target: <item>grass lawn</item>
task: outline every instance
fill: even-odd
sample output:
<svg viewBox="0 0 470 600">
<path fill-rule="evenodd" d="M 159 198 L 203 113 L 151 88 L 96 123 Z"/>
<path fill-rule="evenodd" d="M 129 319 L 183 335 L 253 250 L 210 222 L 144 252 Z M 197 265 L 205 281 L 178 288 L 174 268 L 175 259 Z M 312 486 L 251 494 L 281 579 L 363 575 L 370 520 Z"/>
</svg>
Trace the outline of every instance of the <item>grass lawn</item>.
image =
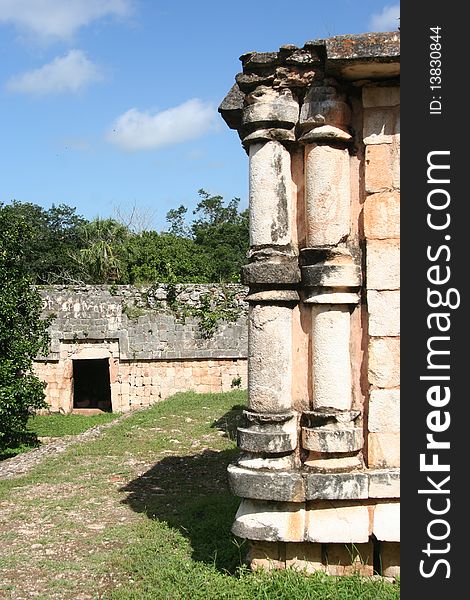
<svg viewBox="0 0 470 600">
<path fill-rule="evenodd" d="M 28 421 L 28 429 L 31 436 L 25 435 L 27 441 L 16 446 L 5 450 L 0 454 L 0 460 L 8 458 L 35 448 L 39 445 L 36 437 L 48 437 L 52 438 L 79 434 L 95 426 L 110 422 L 120 415 L 113 413 L 102 413 L 88 416 L 77 414 L 72 414 L 64 415 L 60 414 L 38 415 L 30 417 Z"/>
<path fill-rule="evenodd" d="M 293 571 L 278 572 L 273 575 L 249 572 L 243 565 L 245 547 L 231 535 L 230 528 L 239 502 L 227 489 L 226 467 L 237 455 L 234 434 L 246 397 L 245 392 L 235 391 L 225 394 L 179 394 L 115 424 L 98 439 L 70 447 L 66 452 L 44 462 L 26 476 L 0 482 L 0 598 L 76 599 L 141 600 L 238 599 L 399 600 L 399 585 L 353 577 L 337 578 L 318 575 L 307 577 Z"/>
<path fill-rule="evenodd" d="M 88 416 L 77 414 L 72 414 L 64 415 L 60 414 L 38 415 L 31 417 L 28 422 L 28 429 L 35 433 L 39 437 L 61 437 L 67 435 L 76 435 L 83 432 L 92 427 L 106 423 L 116 419 L 119 415 L 115 413 L 108 413 L 104 412 L 99 414 Z"/>
</svg>

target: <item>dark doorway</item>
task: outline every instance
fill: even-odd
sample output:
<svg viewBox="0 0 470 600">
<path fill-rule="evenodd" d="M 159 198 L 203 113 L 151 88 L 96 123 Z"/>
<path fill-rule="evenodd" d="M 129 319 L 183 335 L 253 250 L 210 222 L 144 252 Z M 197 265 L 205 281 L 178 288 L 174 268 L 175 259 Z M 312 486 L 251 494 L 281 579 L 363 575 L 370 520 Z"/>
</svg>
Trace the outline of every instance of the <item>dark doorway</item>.
<svg viewBox="0 0 470 600">
<path fill-rule="evenodd" d="M 103 411 L 112 412 L 109 366 L 109 359 L 84 359 L 82 360 L 73 360 L 73 379 L 74 383 L 73 404 L 73 409 L 99 409 Z"/>
</svg>

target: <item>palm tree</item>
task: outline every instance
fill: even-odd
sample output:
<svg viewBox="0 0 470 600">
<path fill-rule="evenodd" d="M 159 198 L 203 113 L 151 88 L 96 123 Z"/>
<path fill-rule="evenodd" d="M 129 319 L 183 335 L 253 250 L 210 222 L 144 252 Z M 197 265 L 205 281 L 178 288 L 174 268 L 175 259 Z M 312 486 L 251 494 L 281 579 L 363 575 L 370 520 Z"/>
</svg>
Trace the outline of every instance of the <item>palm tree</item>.
<svg viewBox="0 0 470 600">
<path fill-rule="evenodd" d="M 85 247 L 79 253 L 78 260 L 83 270 L 86 277 L 90 282 L 97 283 L 112 283 L 119 279 L 122 273 L 123 266 L 121 257 L 119 256 L 122 245 L 130 233 L 125 226 L 112 219 L 103 219 L 97 218 L 83 226 L 82 233 Z"/>
</svg>

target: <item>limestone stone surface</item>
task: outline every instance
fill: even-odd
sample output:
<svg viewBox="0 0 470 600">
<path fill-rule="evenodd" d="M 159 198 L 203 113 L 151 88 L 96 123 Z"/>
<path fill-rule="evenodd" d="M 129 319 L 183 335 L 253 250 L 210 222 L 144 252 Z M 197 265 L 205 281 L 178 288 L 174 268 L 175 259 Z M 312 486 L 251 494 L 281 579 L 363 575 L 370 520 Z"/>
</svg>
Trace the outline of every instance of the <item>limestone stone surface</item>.
<svg viewBox="0 0 470 600">
<path fill-rule="evenodd" d="M 399 240 L 368 240 L 366 250 L 367 288 L 378 290 L 395 290 L 400 289 L 400 244 Z"/>
<path fill-rule="evenodd" d="M 253 540 L 299 542 L 304 541 L 305 517 L 305 503 L 282 503 L 243 499 L 236 514 L 232 529 L 232 533 L 238 537 Z"/>
<path fill-rule="evenodd" d="M 164 284 L 152 286 L 61 285 L 39 288 L 44 304 L 43 316 L 54 315 L 50 328 L 51 342 L 48 355 L 35 357 L 34 370 L 38 377 L 46 383 L 46 399 L 52 411 L 70 412 L 74 407 L 73 360 L 108 360 L 109 368 L 112 410 L 116 412 L 126 412 L 132 409 L 150 405 L 180 391 L 217 392 L 230 389 L 234 379 L 241 377 L 242 387 L 246 386 L 246 367 L 248 320 L 248 305 L 245 301 L 246 288 L 232 285 L 225 289 L 218 286 L 203 284 L 177 285 L 175 291 L 178 305 L 190 309 L 197 307 L 203 298 L 221 299 L 233 294 L 233 306 L 240 311 L 240 318 L 232 323 L 220 321 L 214 335 L 206 338 L 202 334 L 198 319 L 189 316 L 183 324 L 168 304 L 168 291 Z"/>
<path fill-rule="evenodd" d="M 290 243 L 292 238 L 291 225 L 291 206 L 292 184 L 290 168 L 290 154 L 280 142 L 271 141 L 264 143 L 255 143 L 250 145 L 249 152 L 250 159 L 249 178 L 250 245 L 255 246 L 275 244 L 276 245 L 286 245 Z"/>
<path fill-rule="evenodd" d="M 306 477 L 306 492 L 307 500 L 347 500 L 364 499 L 368 497 L 368 479 L 367 474 L 351 472 L 352 473 L 308 473 Z"/>
<path fill-rule="evenodd" d="M 313 144 L 306 147 L 305 182 L 305 190 L 307 221 L 307 233 L 309 246 L 335 245 L 350 234 L 350 179 L 349 156 L 348 150 L 325 145 L 317 145 Z"/>
<path fill-rule="evenodd" d="M 312 502 L 307 504 L 306 521 L 307 541 L 319 543 L 366 543 L 369 539 L 369 511 L 367 506 L 363 506 L 349 502 L 333 501 L 321 501 L 319 502 Z"/>
<path fill-rule="evenodd" d="M 247 468 L 248 469 L 255 469 L 277 471 L 290 471 L 296 469 L 297 467 L 294 454 L 292 453 L 285 455 L 266 456 L 262 454 L 245 452 L 240 457 L 238 461 L 238 466 Z"/>
<path fill-rule="evenodd" d="M 351 140 L 352 136 L 344 130 L 330 125 L 323 125 L 309 131 L 299 139 L 304 143 L 312 143 L 324 141 L 336 141 L 347 142 Z"/>
<path fill-rule="evenodd" d="M 308 130 L 316 126 L 330 126 L 341 129 L 347 130 L 350 119 L 350 108 L 333 86 L 323 85 L 325 86 L 313 86 L 308 90 L 301 108 L 300 115 L 300 125 L 303 130 Z"/>
<path fill-rule="evenodd" d="M 252 424 L 247 427 L 239 427 L 237 432 L 238 438 L 238 446 L 242 449 L 251 452 L 279 453 L 293 451 L 297 445 L 297 425 L 296 420 L 292 420 L 279 424 L 274 423 L 260 424 Z"/>
<path fill-rule="evenodd" d="M 368 370 L 369 383 L 380 388 L 389 388 L 398 387 L 400 383 L 400 337 L 391 337 L 375 338 L 373 337 L 369 339 L 369 347 Z"/>
<path fill-rule="evenodd" d="M 373 547 L 371 542 L 360 544 L 327 544 L 327 567 L 326 571 L 329 575 L 336 576 L 342 576 L 355 574 L 367 577 L 373 576 Z"/>
<path fill-rule="evenodd" d="M 380 107 L 394 107 L 400 105 L 400 88 L 397 86 L 364 86 L 362 90 L 363 107 L 367 108 Z"/>
<path fill-rule="evenodd" d="M 379 541 L 395 542 L 400 542 L 400 506 L 399 502 L 387 502 L 375 505 L 373 523 L 373 532 Z"/>
<path fill-rule="evenodd" d="M 392 144 L 378 144 L 376 145 L 370 145 L 366 146 L 365 162 L 366 166 L 365 171 L 365 185 L 367 193 L 372 193 L 381 192 L 394 189 L 393 168 L 394 154 Z"/>
<path fill-rule="evenodd" d="M 230 90 L 219 107 L 219 112 L 221 112 L 228 126 L 232 129 L 236 129 L 241 121 L 243 112 L 244 95 L 237 84 L 236 82 Z"/>
<path fill-rule="evenodd" d="M 382 542 L 380 545 L 380 554 L 382 569 L 382 575 L 385 577 L 392 577 L 394 578 L 400 575 L 400 544 L 396 542 Z"/>
<path fill-rule="evenodd" d="M 313 573 L 317 571 L 325 571 L 326 567 L 322 561 L 322 546 L 323 545 L 305 542 L 303 543 L 286 543 L 286 567 L 306 572 L 307 573 Z"/>
<path fill-rule="evenodd" d="M 249 364 L 248 368 L 249 406 L 252 410 L 259 412 L 281 412 L 291 407 L 291 385 L 292 363 L 291 349 L 290 344 L 285 342 L 292 339 L 292 309 L 286 306 L 257 304 L 249 307 Z M 272 348 L 272 352 L 267 353 L 265 348 Z"/>
<path fill-rule="evenodd" d="M 364 111 L 363 140 L 365 144 L 391 144 L 396 136 L 400 134 L 400 129 L 399 110 L 388 108 L 366 108 Z"/>
<path fill-rule="evenodd" d="M 257 129 L 243 138 L 242 143 L 245 148 L 249 147 L 252 144 L 257 142 L 262 143 L 269 141 L 290 142 L 295 141 L 295 133 L 294 128 L 290 129 L 278 128 L 266 128 L 262 129 Z"/>
<path fill-rule="evenodd" d="M 375 193 L 367 197 L 364 207 L 364 230 L 366 238 L 371 239 L 394 239 L 400 237 L 400 198 L 399 191 L 395 191 Z"/>
<path fill-rule="evenodd" d="M 313 290 L 309 290 L 303 293 L 303 302 L 307 304 L 328 304 L 332 305 L 341 304 L 346 304 L 353 305 L 358 304 L 360 299 L 358 292 L 332 292 L 327 289 L 315 289 Z"/>
<path fill-rule="evenodd" d="M 368 474 L 369 484 L 369 498 L 400 498 L 400 473 L 398 469 L 387 469 L 385 470 L 370 471 Z"/>
<path fill-rule="evenodd" d="M 252 541 L 251 561 L 254 568 L 305 568 L 309 573 L 319 569 L 334 575 L 358 574 L 372 577 L 376 553 L 383 549 L 385 575 L 395 573 L 397 560 L 389 544 L 395 544 L 399 485 L 399 330 L 400 324 L 399 221 L 400 157 L 399 34 L 372 34 L 308 41 L 303 48 L 288 45 L 273 53 L 248 53 L 242 57 L 243 73 L 237 76 L 238 89 L 244 92 L 242 114 L 237 130 L 250 159 L 250 249 L 241 280 L 249 286 L 249 421 L 239 428 L 238 443 L 242 451 L 237 463 L 228 467 L 231 490 L 243 499 L 234 524 L 234 533 Z M 232 91 L 232 100 L 225 103 L 228 121 L 240 115 L 240 103 Z"/>
<path fill-rule="evenodd" d="M 400 467 L 400 433 L 382 433 L 369 433 L 368 438 L 368 464 L 369 468 L 375 468 Z"/>
<path fill-rule="evenodd" d="M 260 85 L 245 99 L 248 103 L 243 110 L 243 122 L 245 125 L 264 124 L 267 122 L 272 126 L 283 125 L 287 127 L 291 127 L 296 124 L 299 117 L 299 107 L 298 103 L 293 97 L 291 90 L 287 88 L 280 90 L 276 90 L 267 86 Z"/>
<path fill-rule="evenodd" d="M 370 336 L 387 337 L 389 336 L 394 337 L 399 336 L 400 332 L 400 291 L 384 291 L 368 290 L 367 297 L 369 316 L 369 332 Z"/>
<path fill-rule="evenodd" d="M 326 407 L 347 410 L 351 408 L 351 367 L 349 350 L 350 336 L 350 314 L 347 307 L 327 305 L 312 305 L 312 360 L 313 402 L 314 408 Z M 337 377 L 340 372 L 342 377 Z"/>
<path fill-rule="evenodd" d="M 396 389 L 377 389 L 370 392 L 369 407 L 368 426 L 369 432 L 385 432 L 392 433 L 400 431 L 400 390 Z"/>
<path fill-rule="evenodd" d="M 272 500 L 288 502 L 303 502 L 305 499 L 304 481 L 299 471 L 263 471 L 238 467 L 234 465 L 229 465 L 228 469 L 229 481 L 232 491 L 236 495 L 243 498 L 248 498 L 264 500 Z"/>
<path fill-rule="evenodd" d="M 242 282 L 247 285 L 277 285 L 281 284 L 288 285 L 294 285 L 300 281 L 301 276 L 299 267 L 296 260 L 279 262 L 264 260 L 266 261 L 258 261 L 242 266 Z M 284 293 L 282 299 L 278 297 L 277 300 L 295 302 L 298 297 L 292 297 L 291 293 L 288 295 Z M 259 301 L 265 301 L 267 294 L 263 292 L 258 292 L 264 296 Z M 280 292 L 291 292 L 291 290 L 279 290 L 277 295 L 281 295 Z M 272 295 L 271 291 L 267 292 Z"/>
<path fill-rule="evenodd" d="M 320 264 L 316 265 L 307 265 L 301 267 L 302 278 L 304 285 L 310 286 L 327 287 L 358 287 L 361 282 L 361 271 L 359 266 L 353 264 L 347 265 L 339 265 Z"/>
<path fill-rule="evenodd" d="M 283 550 L 284 543 L 261 541 L 253 541 L 249 547 L 249 551 L 247 556 L 247 560 L 253 570 L 262 569 L 268 571 L 275 569 L 281 569 L 285 568 L 285 556 Z"/>
<path fill-rule="evenodd" d="M 273 290 L 265 290 L 249 294 L 245 299 L 249 302 L 292 302 L 296 303 L 300 300 L 299 293 L 294 290 L 275 289 Z"/>
<path fill-rule="evenodd" d="M 304 465 L 309 468 L 312 472 L 330 474 L 343 473 L 347 471 L 355 472 L 363 467 L 362 455 L 357 453 L 350 456 L 348 455 L 343 455 L 331 456 L 314 452 L 310 452 L 304 462 Z"/>
<path fill-rule="evenodd" d="M 362 428 L 341 429 L 313 428 L 308 428 L 304 427 L 302 430 L 302 447 L 311 451 L 336 453 L 341 452 L 353 452 L 362 448 L 363 443 Z"/>
</svg>

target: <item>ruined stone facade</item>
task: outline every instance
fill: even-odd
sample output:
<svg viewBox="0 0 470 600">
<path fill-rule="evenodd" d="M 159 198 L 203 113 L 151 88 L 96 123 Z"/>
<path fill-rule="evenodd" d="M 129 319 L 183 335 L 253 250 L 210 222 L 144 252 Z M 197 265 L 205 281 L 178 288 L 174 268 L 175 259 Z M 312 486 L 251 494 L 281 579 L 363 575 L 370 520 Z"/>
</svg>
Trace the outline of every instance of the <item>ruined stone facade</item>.
<svg viewBox="0 0 470 600">
<path fill-rule="evenodd" d="M 36 374 L 47 383 L 46 398 L 52 410 L 68 413 L 74 410 L 110 410 L 122 412 L 148 405 L 181 391 L 211 392 L 229 391 L 235 385 L 246 388 L 247 320 L 246 289 L 242 286 L 229 286 L 191 285 L 171 287 L 163 285 L 152 287 L 104 286 L 51 286 L 40 290 L 44 303 L 44 316 L 53 316 L 50 328 L 51 340 L 49 355 L 36 358 L 34 366 Z M 235 319 L 231 322 L 220 320 L 213 332 L 205 332 L 194 308 L 200 305 L 203 296 L 214 304 L 228 302 Z"/>
<path fill-rule="evenodd" d="M 244 424 L 238 431 L 238 444 L 243 454 L 228 470 L 233 492 L 242 498 L 232 531 L 251 542 L 251 565 L 270 567 L 296 566 L 336 574 L 350 573 L 396 575 L 399 568 L 399 88 L 399 33 L 336 37 L 306 43 L 304 47 L 284 46 L 277 52 L 244 54 L 241 58 L 243 69 L 219 110 L 229 126 L 237 131 L 249 156 L 250 254 L 242 279 L 249 287 L 249 338 L 248 369 L 249 403 Z"/>
</svg>

